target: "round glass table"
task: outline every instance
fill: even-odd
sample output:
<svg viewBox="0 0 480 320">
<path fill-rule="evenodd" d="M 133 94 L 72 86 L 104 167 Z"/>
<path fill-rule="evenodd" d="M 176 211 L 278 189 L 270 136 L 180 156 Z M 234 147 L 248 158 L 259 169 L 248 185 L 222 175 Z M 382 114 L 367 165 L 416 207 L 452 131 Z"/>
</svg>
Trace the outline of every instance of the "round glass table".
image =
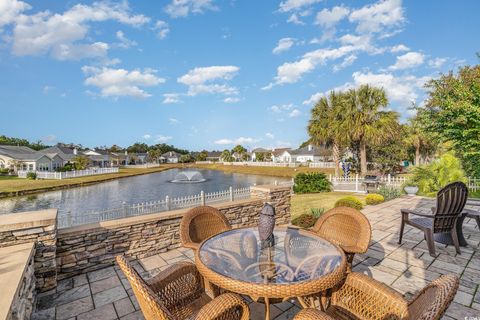
<svg viewBox="0 0 480 320">
<path fill-rule="evenodd" d="M 274 231 L 274 240 L 267 244 L 260 242 L 257 227 L 233 229 L 213 236 L 205 240 L 200 246 L 196 253 L 195 261 L 199 271 L 206 280 L 223 289 L 249 296 L 255 301 L 264 300 L 266 311 L 266 319 L 270 319 L 270 300 L 283 301 L 293 297 L 303 297 L 323 292 L 333 287 L 343 279 L 346 269 L 346 260 L 343 251 L 337 246 L 309 231 L 294 228 L 276 227 Z"/>
</svg>

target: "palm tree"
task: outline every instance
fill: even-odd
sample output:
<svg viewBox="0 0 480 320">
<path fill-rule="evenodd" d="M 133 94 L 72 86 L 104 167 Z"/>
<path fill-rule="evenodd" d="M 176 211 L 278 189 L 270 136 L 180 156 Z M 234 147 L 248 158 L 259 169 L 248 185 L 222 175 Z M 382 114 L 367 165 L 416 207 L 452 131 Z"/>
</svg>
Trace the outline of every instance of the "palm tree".
<svg viewBox="0 0 480 320">
<path fill-rule="evenodd" d="M 335 164 L 335 176 L 339 176 L 340 152 L 340 148 L 346 144 L 348 136 L 343 129 L 345 123 L 344 112 L 344 106 L 346 95 L 340 92 L 331 91 L 329 95 L 321 98 L 313 108 L 311 111 L 311 119 L 308 125 L 308 132 L 311 138 L 311 142 L 318 145 L 323 144 L 332 147 L 333 157 Z"/>
<path fill-rule="evenodd" d="M 414 165 L 416 166 L 420 165 L 422 155 L 425 157 L 433 153 L 436 149 L 432 138 L 423 128 L 420 120 L 417 115 L 416 117 L 409 119 L 409 123 L 406 127 L 408 135 L 405 139 L 406 143 L 411 146 L 415 149 L 415 160 Z"/>
<path fill-rule="evenodd" d="M 398 113 L 391 111 L 382 111 L 388 104 L 388 100 L 384 89 L 374 87 L 367 85 L 363 85 L 356 89 L 350 89 L 348 92 L 348 101 L 346 104 L 346 110 L 344 110 L 346 117 L 345 127 L 349 134 L 352 140 L 358 142 L 360 154 L 360 170 L 362 175 L 367 174 L 367 148 L 368 144 L 377 144 L 398 132 L 399 125 L 398 122 Z"/>
</svg>

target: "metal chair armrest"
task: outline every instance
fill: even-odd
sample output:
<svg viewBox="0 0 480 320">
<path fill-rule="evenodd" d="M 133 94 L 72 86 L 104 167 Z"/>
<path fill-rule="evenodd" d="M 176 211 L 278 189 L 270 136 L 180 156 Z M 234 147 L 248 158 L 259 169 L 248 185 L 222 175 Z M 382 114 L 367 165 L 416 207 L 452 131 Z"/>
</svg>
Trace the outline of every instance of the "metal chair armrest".
<svg viewBox="0 0 480 320">
<path fill-rule="evenodd" d="M 250 316 L 249 309 L 248 305 L 246 303 L 239 295 L 231 293 L 227 293 L 219 296 L 204 306 L 196 316 L 194 320 L 213 320 L 220 319 L 245 320 L 249 320 Z"/>
<path fill-rule="evenodd" d="M 421 213 L 417 211 L 408 209 L 401 209 L 402 216 L 403 215 L 408 217 L 409 214 L 413 214 L 414 215 L 428 218 L 432 218 L 433 220 L 434 216 L 433 215 Z"/>
</svg>

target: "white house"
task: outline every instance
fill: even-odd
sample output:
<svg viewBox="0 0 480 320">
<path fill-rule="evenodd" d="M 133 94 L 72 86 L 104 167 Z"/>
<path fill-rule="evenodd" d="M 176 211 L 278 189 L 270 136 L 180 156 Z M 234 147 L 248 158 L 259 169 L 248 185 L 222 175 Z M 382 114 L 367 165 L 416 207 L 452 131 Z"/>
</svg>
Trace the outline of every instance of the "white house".
<svg viewBox="0 0 480 320">
<path fill-rule="evenodd" d="M 331 150 L 324 147 L 318 147 L 311 145 L 306 146 L 295 150 L 290 150 L 286 151 L 290 156 L 290 162 L 298 162 L 302 163 L 311 162 L 330 161 L 332 154 Z M 289 157 L 286 153 L 282 156 L 286 159 Z"/>
<path fill-rule="evenodd" d="M 161 155 L 160 160 L 160 162 L 167 163 L 178 163 L 180 158 L 181 154 L 178 153 L 173 151 L 169 151 Z"/>
<path fill-rule="evenodd" d="M 19 170 L 38 171 L 50 171 L 63 166 L 63 160 L 57 153 L 44 154 L 27 147 L 21 146 L 16 146 L 0 145 L 0 168 L 9 168 L 15 171 Z"/>
<path fill-rule="evenodd" d="M 292 149 L 290 148 L 276 148 L 271 151 L 272 156 L 272 161 L 275 162 L 283 163 L 288 162 L 286 163 L 291 162 L 291 154 L 288 152 Z"/>
</svg>

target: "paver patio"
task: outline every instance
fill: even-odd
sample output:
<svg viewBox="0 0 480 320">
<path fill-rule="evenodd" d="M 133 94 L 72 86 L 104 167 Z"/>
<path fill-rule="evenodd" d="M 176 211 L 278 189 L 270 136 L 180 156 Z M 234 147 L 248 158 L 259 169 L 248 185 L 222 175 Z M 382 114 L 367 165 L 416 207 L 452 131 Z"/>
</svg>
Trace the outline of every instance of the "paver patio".
<svg viewBox="0 0 480 320">
<path fill-rule="evenodd" d="M 354 271 L 362 272 L 390 286 L 409 297 L 422 288 L 429 282 L 442 274 L 454 273 L 460 276 L 460 288 L 453 302 L 445 314 L 444 319 L 480 319 L 480 249 L 480 231 L 475 221 L 469 218 L 465 220 L 463 231 L 470 246 L 462 248 L 462 255 L 456 254 L 453 246 L 447 246 L 436 243 L 437 258 L 433 258 L 429 255 L 427 245 L 420 230 L 406 226 L 402 245 L 397 244 L 400 221 L 400 208 L 415 208 L 429 213 L 434 203 L 433 199 L 406 196 L 375 206 L 368 206 L 362 211 L 368 218 L 372 227 L 372 240 L 368 252 L 362 255 L 357 255 L 354 261 Z M 106 268 L 61 281 L 56 289 L 38 296 L 36 311 L 31 319 L 75 319 L 79 320 L 92 319 L 144 319 L 128 282 L 117 266 Z M 193 262 L 193 253 L 188 249 L 181 248 L 134 262 L 134 266 L 144 277 L 151 277 L 175 262 L 188 260 Z M 278 320 L 291 319 L 300 309 L 296 301 L 272 305 L 272 317 Z M 251 319 L 264 319 L 264 306 L 250 301 Z"/>
</svg>

